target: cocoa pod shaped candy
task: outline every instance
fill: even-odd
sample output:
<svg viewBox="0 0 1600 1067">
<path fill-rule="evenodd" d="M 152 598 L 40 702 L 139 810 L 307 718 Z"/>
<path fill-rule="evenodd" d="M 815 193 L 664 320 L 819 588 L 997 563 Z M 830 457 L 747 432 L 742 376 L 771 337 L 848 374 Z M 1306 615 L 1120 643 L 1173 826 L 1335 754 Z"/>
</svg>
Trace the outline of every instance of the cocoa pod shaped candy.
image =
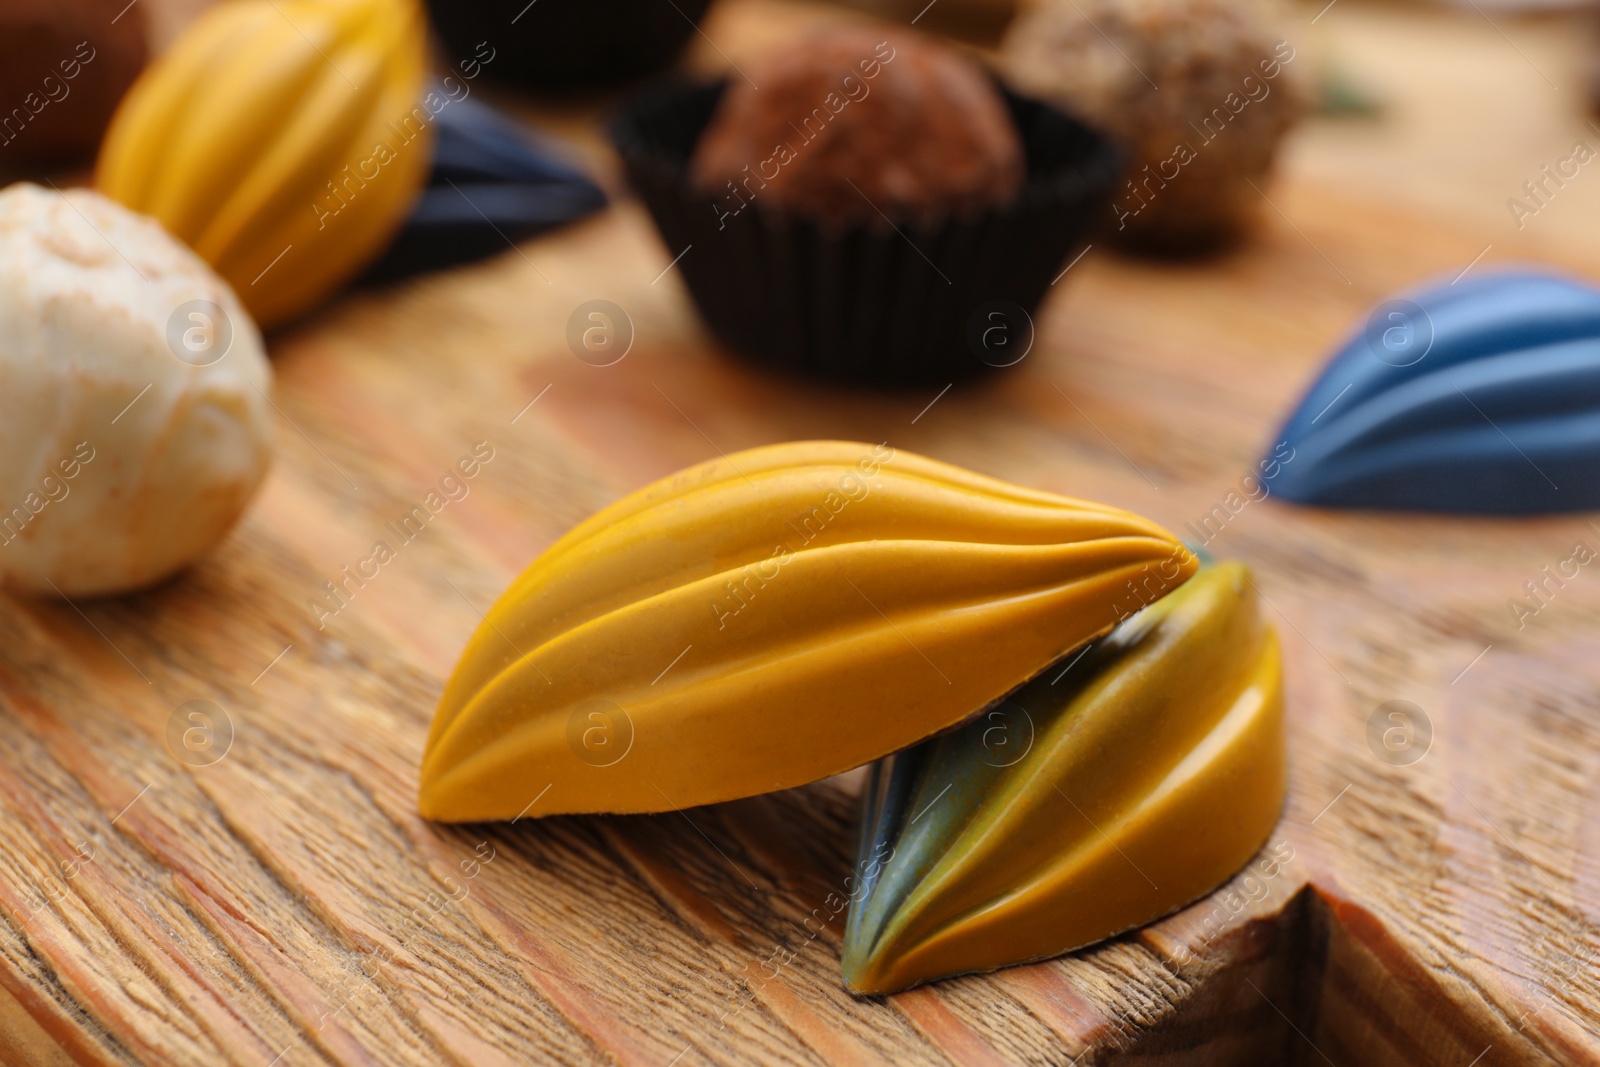
<svg viewBox="0 0 1600 1067">
<path fill-rule="evenodd" d="M 1600 503 L 1600 289 L 1545 271 L 1499 270 L 1398 295 L 1378 305 L 1328 363 L 1282 428 L 1272 454 L 1259 461 L 1263 481 L 1286 500 L 1313 506 L 1487 514 L 1531 514 L 1594 510 Z"/>
<path fill-rule="evenodd" d="M 1287 785 L 1280 656 L 1275 636 L 1262 620 L 1247 569 L 1240 563 L 1206 567 L 1184 586 L 1133 617 L 1102 641 L 1042 674 L 971 723 L 879 763 L 867 787 L 861 850 L 843 948 L 844 980 L 857 993 L 888 993 L 928 980 L 1048 957 L 1101 940 L 1174 911 L 1225 882 L 1259 850 L 1279 817 Z"/>
<path fill-rule="evenodd" d="M 562 813 L 672 810 L 793 787 L 867 763 L 959 723 L 1142 604 L 1181 585 L 1198 566 L 1192 554 L 1162 528 L 1129 512 L 1010 484 L 878 444 L 799 442 L 754 449 L 687 469 L 626 497 L 577 526 L 538 557 L 488 612 L 442 694 L 420 770 L 420 810 L 433 819 L 464 821 Z"/>
<path fill-rule="evenodd" d="M 426 45 L 424 18 L 413 0 L 231 0 L 206 10 L 140 78 L 119 107 L 102 147 L 95 178 L 102 192 L 134 210 L 154 217 L 222 274 L 263 328 L 310 310 L 356 274 L 387 245 L 415 202 L 432 161 L 433 115 L 449 101 L 422 92 Z"/>
</svg>

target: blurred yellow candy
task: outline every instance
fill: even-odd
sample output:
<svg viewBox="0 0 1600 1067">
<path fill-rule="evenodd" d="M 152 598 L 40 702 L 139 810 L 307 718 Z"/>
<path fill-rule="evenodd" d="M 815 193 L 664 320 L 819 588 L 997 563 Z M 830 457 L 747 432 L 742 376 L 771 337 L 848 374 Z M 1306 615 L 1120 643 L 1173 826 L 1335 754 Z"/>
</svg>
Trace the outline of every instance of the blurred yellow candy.
<svg viewBox="0 0 1600 1067">
<path fill-rule="evenodd" d="M 1196 569 L 1194 556 L 1158 525 L 1119 509 L 1016 486 L 882 445 L 798 441 L 741 452 L 678 473 L 617 502 L 576 527 L 537 558 L 488 612 L 442 695 L 421 767 L 419 804 L 423 815 L 448 822 L 586 812 L 648 812 L 716 802 L 800 785 L 876 759 L 954 725 L 1149 601 L 1179 587 Z"/>
<path fill-rule="evenodd" d="M 263 327 L 304 313 L 354 276 L 385 247 L 409 212 L 430 168 L 434 128 L 422 90 L 425 67 L 425 22 L 414 0 L 230 0 L 206 11 L 139 80 L 120 106 L 102 147 L 96 180 L 103 193 L 137 211 L 153 216 L 224 276 Z"/>
</svg>

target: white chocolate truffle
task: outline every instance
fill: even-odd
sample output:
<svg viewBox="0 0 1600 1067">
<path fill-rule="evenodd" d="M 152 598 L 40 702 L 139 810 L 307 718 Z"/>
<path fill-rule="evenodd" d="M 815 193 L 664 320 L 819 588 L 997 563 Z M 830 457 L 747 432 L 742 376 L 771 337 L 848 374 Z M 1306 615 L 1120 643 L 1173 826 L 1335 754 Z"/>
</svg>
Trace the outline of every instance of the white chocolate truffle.
<svg viewBox="0 0 1600 1067">
<path fill-rule="evenodd" d="M 238 519 L 269 468 L 272 424 L 271 375 L 258 330 L 226 283 L 156 223 L 88 190 L 58 192 L 19 182 L 0 192 L 0 584 L 30 592 L 71 596 L 116 594 L 150 585 L 175 573 L 221 540 Z"/>
</svg>

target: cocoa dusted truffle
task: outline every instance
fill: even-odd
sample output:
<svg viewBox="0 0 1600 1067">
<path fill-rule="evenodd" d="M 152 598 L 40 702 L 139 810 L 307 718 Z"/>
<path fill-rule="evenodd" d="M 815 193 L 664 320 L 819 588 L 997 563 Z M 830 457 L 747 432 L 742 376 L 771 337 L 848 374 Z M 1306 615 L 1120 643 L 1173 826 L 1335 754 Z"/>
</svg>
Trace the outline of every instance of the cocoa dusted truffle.
<svg viewBox="0 0 1600 1067">
<path fill-rule="evenodd" d="M 122 0 L 8 0 L 0 5 L 0 110 L 0 169 L 66 161 L 92 154 L 118 103 L 145 63 L 146 49 L 141 11 Z"/>
<path fill-rule="evenodd" d="M 1271 168 L 1278 143 L 1307 105 L 1294 47 L 1277 32 L 1277 8 L 1268 0 L 1044 0 L 1014 23 L 1001 48 L 1007 72 L 1017 88 L 1050 100 L 1129 142 L 1134 158 L 1113 202 L 1112 234 L 1126 243 L 1185 251 L 1220 243 L 1237 235 L 1262 198 L 1258 191 Z"/>
<path fill-rule="evenodd" d="M 1017 195 L 1025 170 L 1021 140 L 1001 94 L 982 69 L 957 52 L 913 34 L 876 27 L 835 25 L 744 65 L 744 77 L 734 76 L 698 146 L 691 167 L 697 186 L 725 201 L 729 212 L 761 202 L 832 225 L 877 220 L 880 212 L 894 220 L 925 220 L 1002 205 Z"/>
<path fill-rule="evenodd" d="M 1122 171 L 1122 152 L 1098 131 L 1047 104 L 1014 94 L 959 54 L 905 31 L 876 30 L 859 24 L 795 41 L 789 49 L 711 83 L 667 83 L 640 90 L 620 107 L 610 131 L 630 181 L 658 226 L 666 253 L 716 338 L 731 352 L 770 370 L 877 388 L 940 387 L 1014 366 L 1031 349 L 1032 315 L 1092 226 L 1106 217 L 1109 196 Z"/>
</svg>

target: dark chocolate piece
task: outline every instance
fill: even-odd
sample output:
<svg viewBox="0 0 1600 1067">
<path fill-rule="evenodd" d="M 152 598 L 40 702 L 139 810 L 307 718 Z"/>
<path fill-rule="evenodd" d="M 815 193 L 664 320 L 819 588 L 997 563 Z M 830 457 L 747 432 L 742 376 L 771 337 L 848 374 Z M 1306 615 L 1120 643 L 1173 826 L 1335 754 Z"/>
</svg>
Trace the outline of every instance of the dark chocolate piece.
<svg viewBox="0 0 1600 1067">
<path fill-rule="evenodd" d="M 0 169 L 13 170 L 38 164 L 57 164 L 92 156 L 118 103 L 145 64 L 147 54 L 141 8 L 125 8 L 126 0 L 8 0 L 0 5 Z"/>
<path fill-rule="evenodd" d="M 429 15 L 454 68 L 482 72 L 490 81 L 534 90 L 581 91 L 620 85 L 660 71 L 672 63 L 692 34 L 710 0 L 428 0 Z"/>
<path fill-rule="evenodd" d="M 379 283 L 484 258 L 507 250 L 515 242 L 593 213 L 606 205 L 605 193 L 580 170 L 556 155 L 525 130 L 487 105 L 467 98 L 449 103 L 437 114 L 435 159 L 426 189 L 394 242 L 363 279 Z"/>
</svg>

